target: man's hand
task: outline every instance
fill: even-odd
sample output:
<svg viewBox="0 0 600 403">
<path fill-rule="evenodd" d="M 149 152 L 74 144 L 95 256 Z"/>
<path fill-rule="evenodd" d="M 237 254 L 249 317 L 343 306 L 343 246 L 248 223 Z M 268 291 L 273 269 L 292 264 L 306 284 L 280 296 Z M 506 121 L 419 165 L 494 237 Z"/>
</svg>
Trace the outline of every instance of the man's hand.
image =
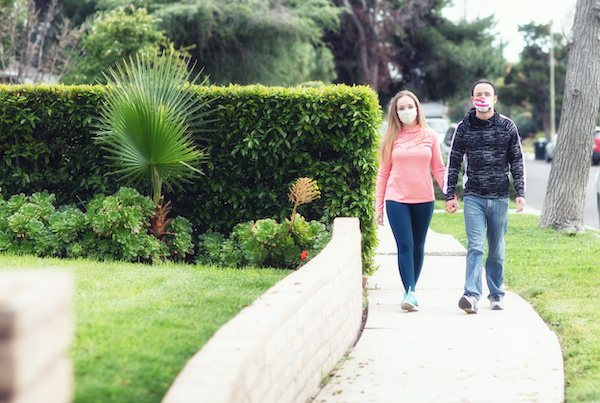
<svg viewBox="0 0 600 403">
<path fill-rule="evenodd" d="M 375 218 L 376 222 L 379 226 L 383 226 L 384 225 L 383 220 L 383 213 L 379 213 L 375 215 Z"/>
<path fill-rule="evenodd" d="M 519 213 L 523 211 L 523 210 L 526 206 L 526 202 L 524 197 L 517 197 L 515 201 L 516 201 L 516 205 L 517 209 L 516 208 L 516 213 Z"/>
<path fill-rule="evenodd" d="M 451 200 L 446 201 L 446 204 L 445 211 L 451 214 L 455 213 L 459 208 L 459 205 L 457 200 L 456 198 Z"/>
</svg>

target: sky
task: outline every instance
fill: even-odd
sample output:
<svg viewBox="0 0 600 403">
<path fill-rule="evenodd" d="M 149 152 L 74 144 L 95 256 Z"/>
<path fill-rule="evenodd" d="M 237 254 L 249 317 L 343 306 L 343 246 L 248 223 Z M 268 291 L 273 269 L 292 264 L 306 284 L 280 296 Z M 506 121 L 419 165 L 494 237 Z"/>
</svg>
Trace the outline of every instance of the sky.
<svg viewBox="0 0 600 403">
<path fill-rule="evenodd" d="M 538 24 L 547 24 L 552 20 L 554 32 L 562 32 L 566 35 L 570 34 L 575 12 L 576 0 L 453 0 L 454 5 L 444 8 L 442 14 L 452 21 L 457 22 L 462 18 L 466 17 L 467 21 L 472 21 L 477 18 L 484 18 L 491 15 L 495 15 L 496 27 L 491 31 L 497 35 L 497 45 L 502 40 L 505 45 L 504 56 L 509 62 L 517 62 L 520 58 L 519 54 L 524 46 L 522 36 L 518 31 L 518 26 L 527 24 L 532 21 Z"/>
</svg>

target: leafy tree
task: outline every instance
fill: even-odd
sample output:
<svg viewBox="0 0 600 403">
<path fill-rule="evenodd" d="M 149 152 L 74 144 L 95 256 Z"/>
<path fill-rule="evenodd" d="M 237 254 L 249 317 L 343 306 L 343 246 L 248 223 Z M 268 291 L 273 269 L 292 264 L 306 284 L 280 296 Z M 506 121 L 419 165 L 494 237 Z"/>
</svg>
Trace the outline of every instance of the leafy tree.
<svg viewBox="0 0 600 403">
<path fill-rule="evenodd" d="M 379 93 L 390 93 L 389 87 L 394 80 L 394 75 L 402 75 L 401 66 L 393 61 L 398 51 L 398 46 L 394 43 L 395 39 L 410 37 L 417 30 L 425 26 L 424 16 L 431 12 L 436 0 L 408 0 L 399 2 L 387 0 L 332 0 L 336 5 L 345 11 L 341 18 L 341 29 L 337 32 L 329 32 L 325 40 L 332 44 L 339 81 L 347 84 L 358 83 L 368 85 Z"/>
<path fill-rule="evenodd" d="M 569 54 L 561 116 L 554 157 L 539 225 L 545 227 L 577 232 L 584 230 L 583 223 L 586 187 L 589 179 L 590 161 L 600 101 L 600 24 L 598 24 L 598 0 L 577 0 L 572 39 L 568 45 Z"/>
<path fill-rule="evenodd" d="M 61 7 L 60 14 L 65 17 L 72 21 L 76 25 L 80 25 L 84 23 L 87 19 L 93 17 L 96 11 L 96 0 L 60 0 Z"/>
<path fill-rule="evenodd" d="M 503 76 L 505 63 L 501 50 L 492 45 L 495 38 L 489 30 L 494 24 L 492 17 L 476 20 L 472 22 L 462 21 L 455 25 L 435 12 L 427 16 L 427 25 L 416 32 L 413 38 L 400 49 L 397 63 L 402 66 L 405 72 L 399 86 L 416 88 L 422 96 L 431 100 L 444 100 L 450 102 L 463 99 L 470 96 L 470 89 L 474 81 L 483 77 L 491 79 L 496 79 Z"/>
<path fill-rule="evenodd" d="M 418 93 L 423 99 L 436 100 L 442 99 L 447 100 L 470 87 L 471 83 L 483 76 L 493 78 L 502 76 L 504 61 L 499 50 L 491 46 L 494 38 L 488 31 L 493 22 L 491 18 L 476 21 L 472 23 L 462 22 L 457 25 L 442 17 L 439 13 L 448 2 L 444 0 L 406 0 L 402 1 L 382 0 L 333 0 L 335 4 L 348 10 L 341 17 L 341 29 L 337 32 L 331 32 L 326 37 L 332 44 L 339 81 L 349 84 L 358 83 L 369 85 L 377 91 L 382 99 L 390 98 L 400 89 L 409 88 Z"/>
<path fill-rule="evenodd" d="M 2 74 L 1 81 L 12 83 L 33 82 L 55 82 L 70 71 L 74 64 L 74 55 L 83 31 L 84 27 L 73 25 L 69 19 L 58 17 L 58 8 L 56 0 L 50 1 L 19 0 L 12 2 L 1 0 L 0 5 L 0 70 Z"/>
<path fill-rule="evenodd" d="M 527 119 L 517 118 L 516 123 L 526 125 L 530 119 L 529 131 L 535 132 L 543 130 L 549 138 L 550 132 L 549 66 L 550 60 L 549 50 L 551 43 L 549 25 L 540 25 L 532 23 L 518 27 L 523 35 L 526 45 L 521 54 L 521 61 L 510 67 L 501 89 L 503 103 L 512 105 L 512 114 L 518 117 L 525 115 L 531 117 Z M 559 34 L 554 34 L 555 72 L 555 90 L 556 94 L 555 109 L 559 112 L 562 104 L 567 63 L 567 53 L 563 36 Z M 561 113 L 557 113 L 557 124 Z M 526 134 L 521 130 L 522 134 Z"/>
<path fill-rule="evenodd" d="M 166 45 L 167 39 L 164 33 L 158 29 L 155 23 L 155 19 L 148 14 L 147 9 L 128 7 L 118 9 L 105 13 L 99 13 L 93 24 L 91 30 L 84 35 L 81 46 L 85 53 L 79 64 L 64 81 L 71 84 L 92 84 L 96 82 L 106 83 L 102 73 L 115 63 L 139 53 L 155 51 Z"/>
<path fill-rule="evenodd" d="M 326 0 L 209 0 L 200 1 L 177 2 L 156 8 L 153 14 L 161 20 L 161 26 L 177 48 L 189 48 L 190 53 L 199 66 L 203 67 L 213 83 L 220 84 L 236 83 L 241 84 L 261 83 L 267 85 L 295 85 L 303 82 L 318 80 L 330 83 L 335 77 L 333 58 L 330 50 L 325 45 L 322 38 L 325 29 L 336 29 L 339 11 Z"/>
</svg>

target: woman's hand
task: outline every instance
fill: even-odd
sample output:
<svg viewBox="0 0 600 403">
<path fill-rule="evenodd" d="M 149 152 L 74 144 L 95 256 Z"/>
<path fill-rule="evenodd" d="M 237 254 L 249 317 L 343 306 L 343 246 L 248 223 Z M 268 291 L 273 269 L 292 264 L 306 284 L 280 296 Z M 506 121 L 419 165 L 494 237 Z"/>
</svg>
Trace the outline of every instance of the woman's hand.
<svg viewBox="0 0 600 403">
<path fill-rule="evenodd" d="M 383 218 L 383 213 L 379 213 L 375 215 L 375 218 L 376 222 L 379 226 L 383 226 L 384 225 Z"/>
</svg>

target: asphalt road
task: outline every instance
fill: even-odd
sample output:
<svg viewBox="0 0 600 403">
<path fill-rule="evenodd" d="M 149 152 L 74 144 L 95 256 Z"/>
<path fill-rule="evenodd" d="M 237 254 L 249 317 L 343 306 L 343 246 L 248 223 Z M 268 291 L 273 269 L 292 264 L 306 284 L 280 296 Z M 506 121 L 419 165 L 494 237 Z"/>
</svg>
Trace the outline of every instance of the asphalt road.
<svg viewBox="0 0 600 403">
<path fill-rule="evenodd" d="M 551 165 L 543 160 L 537 160 L 533 159 L 533 155 L 527 155 L 526 162 L 527 184 L 526 199 L 527 205 L 541 211 L 546 193 L 546 189 L 551 167 Z M 594 183 L 596 174 L 600 170 L 600 166 L 595 166 L 591 165 L 588 183 L 586 190 L 586 198 L 584 212 L 584 225 L 599 229 L 599 217 L 597 207 L 595 184 Z"/>
</svg>

